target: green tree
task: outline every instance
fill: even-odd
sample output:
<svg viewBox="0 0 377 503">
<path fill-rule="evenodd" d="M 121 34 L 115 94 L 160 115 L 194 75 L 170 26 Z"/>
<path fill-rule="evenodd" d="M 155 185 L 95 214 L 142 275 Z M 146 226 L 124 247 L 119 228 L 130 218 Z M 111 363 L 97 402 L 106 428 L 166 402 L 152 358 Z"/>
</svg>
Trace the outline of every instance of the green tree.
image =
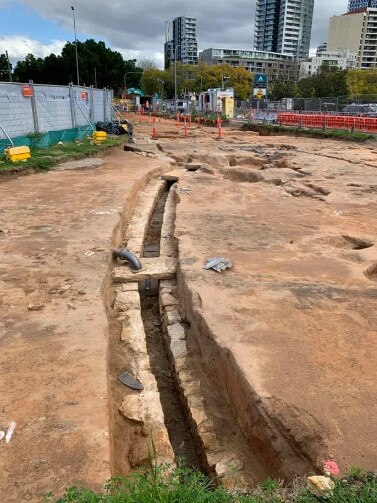
<svg viewBox="0 0 377 503">
<path fill-rule="evenodd" d="M 320 97 L 343 96 L 347 94 L 347 83 L 346 78 L 347 74 L 347 70 L 343 70 L 336 67 L 331 67 L 325 63 L 324 63 L 318 71 L 316 75 L 314 75 L 314 85 L 316 92 L 316 97 Z"/>
<path fill-rule="evenodd" d="M 272 100 L 280 100 L 284 98 L 291 98 L 296 96 L 297 90 L 296 83 L 292 80 L 275 79 L 270 82 L 268 93 L 268 98 Z"/>
<path fill-rule="evenodd" d="M 127 78 L 127 86 L 139 86 L 140 81 L 143 70 L 136 66 L 136 60 L 124 60 L 121 54 L 106 47 L 104 42 L 97 42 L 91 38 L 83 42 L 79 41 L 77 45 L 80 77 L 80 84 L 94 85 L 97 78 L 97 88 L 108 87 L 119 93 L 124 89 L 124 79 L 127 72 L 132 72 Z M 31 78 L 35 83 L 56 84 L 66 85 L 72 82 L 76 83 L 77 79 L 76 72 L 76 56 L 74 43 L 67 42 L 60 55 L 51 54 L 44 59 L 35 57 L 31 54 L 27 55 L 24 61 L 18 61 L 14 73 L 15 80 L 22 82 L 28 82 Z"/>
<path fill-rule="evenodd" d="M 250 96 L 251 90 L 252 74 L 244 68 L 234 67 L 228 64 L 214 65 L 207 65 L 203 63 L 199 63 L 199 65 L 187 65 L 177 62 L 177 93 L 178 97 L 183 97 L 184 93 L 192 92 L 198 95 L 202 92 L 210 88 L 220 88 L 224 83 L 224 87 L 233 87 L 235 91 L 235 95 L 237 99 L 245 100 Z M 175 69 L 175 64 L 172 64 L 167 71 L 171 77 L 166 81 L 172 84 L 173 89 L 170 97 L 173 97 L 174 93 Z"/>
<path fill-rule="evenodd" d="M 142 59 L 137 62 L 138 66 L 139 67 L 143 70 L 159 70 L 159 68 L 158 64 L 154 61 L 150 59 Z"/>
<path fill-rule="evenodd" d="M 37 83 L 43 83 L 43 70 L 44 60 L 41 58 L 37 58 L 32 54 L 28 54 L 24 61 L 19 61 L 16 65 L 14 72 L 14 77 L 16 81 L 23 82 L 28 82 L 30 79 Z"/>
<path fill-rule="evenodd" d="M 304 78 L 299 81 L 297 85 L 297 97 L 309 98 L 313 97 L 320 98 L 324 97 L 343 96 L 348 94 L 347 79 L 347 70 L 343 70 L 337 67 L 330 67 L 328 64 L 324 63 L 315 75 Z"/>
<path fill-rule="evenodd" d="M 347 83 L 348 93 L 352 96 L 356 97 L 362 94 L 377 94 L 377 70 L 372 69 L 370 70 L 365 70 L 353 69 L 348 71 L 346 81 L 347 79 Z"/>
<path fill-rule="evenodd" d="M 316 90 L 314 86 L 313 77 L 308 77 L 300 80 L 297 84 L 297 97 L 306 98 L 310 98 L 315 97 L 316 93 Z"/>
<path fill-rule="evenodd" d="M 141 83 L 141 87 L 145 95 L 151 96 L 156 93 L 160 95 L 165 97 L 169 94 L 170 95 L 172 88 L 172 77 L 169 71 L 165 71 L 157 69 L 148 69 L 143 72 Z"/>
<path fill-rule="evenodd" d="M 8 60 L 6 54 L 0 54 L 0 81 L 9 81 L 9 75 Z M 12 70 L 12 66 L 11 64 L 11 68 Z"/>
</svg>

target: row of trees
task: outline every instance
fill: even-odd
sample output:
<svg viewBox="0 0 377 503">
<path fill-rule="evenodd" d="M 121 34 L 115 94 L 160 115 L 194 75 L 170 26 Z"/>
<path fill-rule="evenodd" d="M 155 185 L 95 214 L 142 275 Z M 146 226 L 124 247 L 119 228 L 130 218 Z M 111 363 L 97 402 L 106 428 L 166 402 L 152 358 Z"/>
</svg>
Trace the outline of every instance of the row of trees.
<svg viewBox="0 0 377 503">
<path fill-rule="evenodd" d="M 92 85 L 96 83 L 99 88 L 108 87 L 117 91 L 124 86 L 124 77 L 128 72 L 127 85 L 139 86 L 143 69 L 136 64 L 136 60 L 124 60 L 121 54 L 106 47 L 104 42 L 97 42 L 91 38 L 83 42 L 78 42 L 78 58 L 81 84 Z M 13 81 L 27 82 L 31 79 L 36 83 L 66 85 L 71 82 L 76 82 L 76 69 L 75 44 L 68 42 L 63 48 L 60 55 L 51 54 L 45 58 L 37 58 L 32 54 L 28 54 L 24 60 L 17 63 L 12 71 Z M 10 80 L 6 55 L 0 55 L 0 80 Z"/>
<path fill-rule="evenodd" d="M 211 66 L 201 63 L 197 65 L 185 65 L 178 62 L 170 66 L 169 70 L 146 69 L 143 74 L 141 82 L 143 91 L 148 95 L 152 95 L 156 93 L 164 95 L 166 97 L 173 97 L 174 91 L 175 71 L 177 75 L 177 87 L 179 95 L 187 94 L 191 92 L 197 95 L 202 91 L 210 88 L 227 87 L 233 87 L 236 95 L 238 99 L 247 100 L 250 96 L 252 81 L 252 77 L 249 71 L 244 68 L 233 67 L 228 64 L 223 64 Z"/>
<path fill-rule="evenodd" d="M 243 100 L 250 98 L 252 83 L 252 75 L 246 69 L 225 64 L 210 66 L 205 64 L 193 65 L 174 64 L 167 70 L 160 70 L 153 61 L 145 60 L 138 63 L 135 59 L 125 60 L 121 54 L 106 47 L 105 43 L 91 39 L 78 43 L 78 54 L 81 84 L 96 85 L 100 88 L 109 87 L 119 94 L 124 90 L 125 83 L 128 87 L 141 87 L 146 95 L 158 94 L 167 98 L 174 97 L 175 79 L 176 72 L 178 96 L 182 96 L 191 92 L 197 94 L 206 89 L 222 86 L 233 87 L 237 98 Z M 270 82 L 268 98 L 276 100 L 286 97 L 309 98 L 369 94 L 377 94 L 377 70 L 343 70 L 323 65 L 317 74 L 297 81 L 280 78 Z M 70 82 L 76 82 L 75 44 L 67 42 L 60 55 L 51 54 L 45 58 L 37 58 L 30 53 L 24 60 L 18 62 L 12 70 L 13 81 L 28 82 L 31 78 L 35 83 L 58 84 L 66 85 Z M 9 67 L 5 54 L 0 54 L 0 80 L 4 81 L 9 80 Z"/>
<path fill-rule="evenodd" d="M 270 98 L 276 100 L 286 97 L 307 98 L 316 98 L 346 96 L 356 97 L 365 94 L 377 94 L 377 70 L 361 70 L 357 69 L 343 70 L 336 67 L 329 67 L 325 63 L 315 75 L 303 78 L 297 82 L 291 81 L 276 81 L 271 84 L 270 89 Z"/>
<path fill-rule="evenodd" d="M 286 97 L 299 98 L 315 98 L 345 96 L 359 96 L 363 94 L 377 94 L 377 70 L 344 70 L 334 67 L 323 65 L 317 74 L 303 78 L 297 81 L 282 78 L 270 81 L 268 98 L 272 100 L 279 100 Z M 196 66 L 184 65 L 177 63 L 178 88 L 182 90 L 187 89 L 197 94 L 201 91 L 213 87 L 219 87 L 222 82 L 235 89 L 235 94 L 238 99 L 245 100 L 250 97 L 252 84 L 252 76 L 246 69 L 224 64 L 213 66 L 202 64 Z M 160 93 L 164 90 L 169 97 L 173 92 L 174 64 L 169 70 L 163 71 L 156 69 L 145 70 L 141 83 L 144 91 L 148 94 Z"/>
</svg>

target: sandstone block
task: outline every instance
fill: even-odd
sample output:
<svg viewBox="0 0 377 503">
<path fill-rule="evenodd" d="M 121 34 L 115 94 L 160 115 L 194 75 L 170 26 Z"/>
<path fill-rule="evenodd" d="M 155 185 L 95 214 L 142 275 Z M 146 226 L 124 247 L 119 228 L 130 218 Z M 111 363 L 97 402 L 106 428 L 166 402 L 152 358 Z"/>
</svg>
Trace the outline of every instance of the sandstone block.
<svg viewBox="0 0 377 503">
<path fill-rule="evenodd" d="M 186 163 L 185 168 L 189 171 L 196 171 L 202 168 L 202 163 L 192 162 L 187 164 Z"/>
<path fill-rule="evenodd" d="M 131 350 L 135 353 L 140 353 L 147 354 L 146 343 L 146 336 L 144 331 L 144 327 L 141 315 L 141 311 L 137 309 L 129 309 L 125 314 L 123 321 L 121 336 L 121 340 L 127 344 Z"/>
<path fill-rule="evenodd" d="M 183 340 L 176 340 L 171 342 L 170 347 L 172 355 L 175 360 L 179 358 L 183 358 L 187 355 L 187 351 L 186 342 Z"/>
<path fill-rule="evenodd" d="M 165 312 L 164 317 L 164 321 L 166 326 L 172 325 L 180 323 L 181 319 L 181 317 L 177 309 L 173 309 L 175 310 Z"/>
<path fill-rule="evenodd" d="M 137 291 L 130 291 L 128 292 L 121 292 L 116 295 L 114 307 L 115 311 L 122 312 L 133 309 L 141 309 L 140 304 L 140 297 Z"/>
<path fill-rule="evenodd" d="M 197 426 L 204 422 L 208 419 L 204 410 L 205 409 L 201 407 L 195 408 L 191 408 L 191 405 L 190 407 L 190 411 L 192 419 Z"/>
<path fill-rule="evenodd" d="M 175 258 L 167 257 L 165 258 L 159 257 L 157 258 L 147 258 L 142 259 L 142 263 L 143 269 L 140 271 L 132 271 L 130 268 L 121 266 L 119 267 L 115 267 L 112 274 L 112 278 L 115 283 L 125 283 L 143 281 L 149 279 L 173 279 L 176 273 L 177 261 Z"/>
<path fill-rule="evenodd" d="M 161 296 L 161 304 L 163 307 L 170 306 L 174 306 L 178 304 L 178 300 L 172 295 L 168 293 L 162 293 Z"/>
<path fill-rule="evenodd" d="M 123 292 L 135 291 L 138 292 L 138 282 L 133 282 L 131 283 L 126 283 L 121 286 Z"/>
<path fill-rule="evenodd" d="M 216 450 L 219 448 L 219 444 L 215 433 L 210 432 L 206 432 L 201 435 L 201 439 L 205 448 L 205 449 L 212 450 Z"/>
<path fill-rule="evenodd" d="M 184 341 L 186 338 L 184 327 L 179 323 L 175 323 L 168 326 L 167 329 L 168 336 L 171 342 L 172 341 Z M 171 313 L 166 313 L 168 314 L 172 313 L 170 312 Z"/>
</svg>

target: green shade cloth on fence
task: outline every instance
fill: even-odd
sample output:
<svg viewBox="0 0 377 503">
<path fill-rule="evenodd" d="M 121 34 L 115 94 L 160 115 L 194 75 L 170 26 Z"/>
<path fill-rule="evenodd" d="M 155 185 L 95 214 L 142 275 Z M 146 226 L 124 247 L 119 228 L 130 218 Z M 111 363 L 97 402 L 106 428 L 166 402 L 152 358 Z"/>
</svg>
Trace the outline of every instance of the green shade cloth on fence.
<svg viewBox="0 0 377 503">
<path fill-rule="evenodd" d="M 12 138 L 15 147 L 20 146 L 28 146 L 31 148 L 46 148 L 60 142 L 70 142 L 83 139 L 86 136 L 91 136 L 93 132 L 92 126 L 83 126 L 75 128 L 56 131 L 50 131 L 46 133 L 24 136 Z M 12 147 L 8 139 L 0 139 L 0 154 L 7 148 Z"/>
</svg>

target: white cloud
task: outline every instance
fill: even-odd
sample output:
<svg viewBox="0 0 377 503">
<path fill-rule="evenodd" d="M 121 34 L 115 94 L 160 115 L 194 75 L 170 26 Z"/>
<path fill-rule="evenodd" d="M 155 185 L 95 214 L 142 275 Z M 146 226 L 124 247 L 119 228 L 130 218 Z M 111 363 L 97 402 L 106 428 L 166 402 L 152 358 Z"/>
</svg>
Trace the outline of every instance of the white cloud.
<svg viewBox="0 0 377 503">
<path fill-rule="evenodd" d="M 46 44 L 38 40 L 20 36 L 0 36 L 0 53 L 4 53 L 7 49 L 10 60 L 17 61 L 25 58 L 27 54 L 31 53 L 36 57 L 40 57 L 44 58 L 52 53 L 59 54 L 67 41 L 53 40 Z"/>
<path fill-rule="evenodd" d="M 164 65 L 164 53 L 161 51 L 151 51 L 129 50 L 127 51 L 121 48 L 112 47 L 112 49 L 121 53 L 124 59 L 135 59 L 139 61 L 145 59 L 151 60 L 155 62 L 162 69 Z"/>
<path fill-rule="evenodd" d="M 197 17 L 198 23 L 197 31 L 199 50 L 211 47 L 241 48 L 252 49 L 253 27 L 256 0 L 179 0 L 144 0 L 130 4 L 125 0 L 112 0 L 105 3 L 101 0 L 17 0 L 22 4 L 33 9 L 46 19 L 72 32 L 72 12 L 69 5 L 74 4 L 76 13 L 77 29 L 82 38 L 92 36 L 105 41 L 113 48 L 117 48 L 123 55 L 125 59 L 154 59 L 160 66 L 163 60 L 164 26 L 165 21 L 181 15 L 192 15 Z M 330 15 L 345 13 L 347 6 L 347 0 L 315 0 L 315 7 L 311 47 L 315 47 L 321 42 L 327 39 L 328 24 Z M 8 50 L 20 58 L 28 52 L 35 52 L 40 55 L 56 51 L 61 41 L 53 41 L 46 44 L 16 36 L 16 47 L 7 46 Z"/>
</svg>

